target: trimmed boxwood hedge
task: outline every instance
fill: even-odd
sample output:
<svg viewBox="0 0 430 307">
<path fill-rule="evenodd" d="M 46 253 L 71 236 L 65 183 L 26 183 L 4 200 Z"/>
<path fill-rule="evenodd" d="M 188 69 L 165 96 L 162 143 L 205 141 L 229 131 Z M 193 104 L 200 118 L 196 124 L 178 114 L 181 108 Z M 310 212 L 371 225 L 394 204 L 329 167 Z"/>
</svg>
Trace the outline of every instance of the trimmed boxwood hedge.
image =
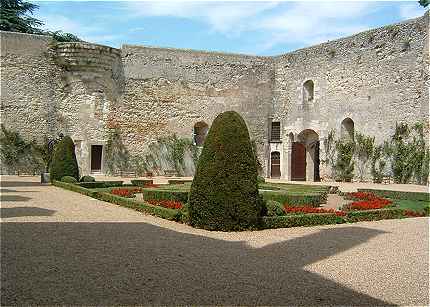
<svg viewBox="0 0 430 307">
<path fill-rule="evenodd" d="M 385 208 L 387 209 L 364 210 L 348 211 L 345 218 L 347 222 L 371 221 L 381 220 L 386 219 L 394 219 L 401 218 L 405 217 L 403 209 L 393 208 Z"/>
<path fill-rule="evenodd" d="M 150 199 L 159 200 L 172 200 L 179 201 L 183 203 L 184 203 L 188 202 L 189 194 L 189 192 L 185 191 L 170 191 L 154 189 L 143 189 L 142 191 L 143 197 L 143 199 L 150 200 Z"/>
<path fill-rule="evenodd" d="M 264 228 L 285 228 L 303 226 L 309 226 L 333 224 L 345 223 L 343 218 L 331 213 L 321 213 L 319 214 L 301 214 L 289 215 L 273 217 L 263 217 L 263 222 Z"/>
<path fill-rule="evenodd" d="M 63 176 L 61 179 L 61 181 L 67 183 L 71 183 L 73 184 L 78 182 L 76 178 L 69 176 Z"/>
<path fill-rule="evenodd" d="M 131 183 L 134 187 L 135 186 L 143 187 L 148 184 L 153 184 L 153 180 L 151 179 L 133 179 L 132 181 L 131 179 Z"/>
<path fill-rule="evenodd" d="M 82 182 L 76 184 L 78 185 L 89 189 L 100 188 L 119 187 L 123 186 L 123 181 L 97 181 L 95 182 Z"/>
<path fill-rule="evenodd" d="M 302 205 L 306 204 L 313 207 L 317 207 L 321 204 L 326 202 L 327 198 L 327 193 L 311 194 L 298 194 L 296 195 L 281 191 L 260 191 L 260 195 L 262 195 L 263 199 L 267 201 L 270 200 L 276 201 L 282 204 L 288 203 L 288 204 L 293 206 L 298 205 Z"/>
<path fill-rule="evenodd" d="M 169 179 L 168 182 L 168 184 L 179 184 L 190 183 L 194 180 L 190 179 Z"/>
<path fill-rule="evenodd" d="M 58 181 L 54 181 L 53 185 L 89 196 L 93 198 L 108 202 L 130 208 L 169 220 L 181 221 L 183 213 L 178 210 L 166 208 L 149 204 L 132 199 L 122 197 L 105 192 L 101 192 L 88 189 L 74 184 L 70 184 Z"/>
<path fill-rule="evenodd" d="M 386 198 L 397 199 L 411 200 L 420 201 L 429 201 L 430 199 L 430 193 L 420 192 L 415 192 L 395 191 L 389 190 L 367 189 L 358 189 L 359 192 L 370 192 L 378 196 Z"/>
</svg>

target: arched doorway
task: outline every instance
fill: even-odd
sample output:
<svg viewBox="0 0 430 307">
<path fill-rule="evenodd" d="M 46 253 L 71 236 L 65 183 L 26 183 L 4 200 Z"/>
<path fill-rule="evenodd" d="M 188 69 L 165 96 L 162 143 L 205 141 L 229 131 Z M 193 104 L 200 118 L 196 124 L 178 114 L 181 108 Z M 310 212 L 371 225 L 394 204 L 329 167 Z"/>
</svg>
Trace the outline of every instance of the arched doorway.
<svg viewBox="0 0 430 307">
<path fill-rule="evenodd" d="M 203 146 L 204 142 L 205 139 L 209 129 L 208 124 L 204 123 L 206 122 L 201 121 L 201 122 L 196 123 L 193 130 L 194 142 L 196 146 Z"/>
<path fill-rule="evenodd" d="M 291 180 L 304 181 L 320 181 L 319 168 L 320 161 L 319 158 L 319 136 L 315 131 L 310 129 L 306 129 L 301 132 L 297 137 L 297 141 L 292 143 L 291 175 Z"/>
<path fill-rule="evenodd" d="M 272 152 L 271 153 L 271 178 L 279 178 L 281 177 L 280 162 L 280 152 L 276 151 Z"/>
<path fill-rule="evenodd" d="M 353 141 L 354 139 L 354 121 L 350 118 L 346 118 L 342 121 L 341 126 L 341 136 L 342 140 L 347 141 Z"/>
</svg>

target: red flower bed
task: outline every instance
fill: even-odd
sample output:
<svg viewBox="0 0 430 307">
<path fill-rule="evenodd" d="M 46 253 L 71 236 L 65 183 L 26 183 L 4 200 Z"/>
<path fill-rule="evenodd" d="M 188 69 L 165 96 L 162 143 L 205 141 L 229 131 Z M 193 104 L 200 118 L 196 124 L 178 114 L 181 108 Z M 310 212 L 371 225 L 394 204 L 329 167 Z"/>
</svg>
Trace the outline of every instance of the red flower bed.
<svg viewBox="0 0 430 307">
<path fill-rule="evenodd" d="M 325 209 L 327 208 L 317 208 L 308 206 L 296 207 L 291 207 L 286 204 L 284 206 L 284 212 L 288 214 L 289 213 L 302 213 L 306 214 L 313 213 L 334 213 L 338 216 L 344 216 L 347 214 L 343 211 L 337 210 L 331 208 Z"/>
<path fill-rule="evenodd" d="M 365 210 L 380 209 L 384 208 L 389 207 L 392 205 L 392 201 L 387 199 L 375 199 L 377 200 L 367 201 L 360 201 L 354 202 L 350 204 L 345 205 L 343 209 L 346 210 Z"/>
<path fill-rule="evenodd" d="M 356 192 L 352 193 L 348 193 L 346 199 L 354 199 L 359 201 L 353 202 L 344 206 L 343 209 L 346 210 L 365 210 L 380 209 L 388 207 L 392 205 L 392 201 L 391 200 L 379 197 L 372 193 L 364 192 Z"/>
<path fill-rule="evenodd" d="M 183 205 L 181 202 L 172 200 L 157 200 L 151 199 L 153 200 L 144 200 L 147 202 L 151 204 L 152 205 L 161 206 L 165 208 L 174 209 L 180 209 L 184 206 Z"/>
<path fill-rule="evenodd" d="M 140 193 L 142 189 L 138 188 L 129 189 L 123 188 L 116 188 L 118 189 L 113 189 L 111 190 L 111 194 L 112 194 L 123 197 L 129 198 L 133 198 L 135 195 L 135 193 Z"/>
<path fill-rule="evenodd" d="M 351 193 L 347 193 L 346 198 L 349 199 L 362 200 L 366 200 L 370 201 L 378 199 L 383 199 L 370 192 L 353 192 Z"/>
</svg>

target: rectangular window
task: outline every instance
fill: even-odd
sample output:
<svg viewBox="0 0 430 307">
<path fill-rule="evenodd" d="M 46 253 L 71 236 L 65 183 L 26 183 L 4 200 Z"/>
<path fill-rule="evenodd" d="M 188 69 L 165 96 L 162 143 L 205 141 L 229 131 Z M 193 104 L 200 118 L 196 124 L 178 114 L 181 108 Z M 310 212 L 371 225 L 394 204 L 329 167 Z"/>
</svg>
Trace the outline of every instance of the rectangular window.
<svg viewBox="0 0 430 307">
<path fill-rule="evenodd" d="M 271 125 L 271 141 L 278 142 L 282 139 L 280 137 L 281 135 L 280 122 L 272 122 Z"/>
</svg>

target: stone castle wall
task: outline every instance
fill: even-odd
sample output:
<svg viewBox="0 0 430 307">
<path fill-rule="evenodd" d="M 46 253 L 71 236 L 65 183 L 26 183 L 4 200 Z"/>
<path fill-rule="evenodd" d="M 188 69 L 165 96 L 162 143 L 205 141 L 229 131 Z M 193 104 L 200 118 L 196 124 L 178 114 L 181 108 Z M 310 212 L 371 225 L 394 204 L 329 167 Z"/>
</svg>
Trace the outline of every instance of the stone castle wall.
<svg viewBox="0 0 430 307">
<path fill-rule="evenodd" d="M 297 139 L 302 130 L 313 129 L 322 141 L 333 128 L 339 136 L 341 123 L 344 118 L 354 119 L 355 131 L 376 136 L 378 142 L 388 138 L 396 122 L 426 121 L 428 116 L 428 88 L 424 83 L 428 78 L 428 16 L 406 22 L 365 32 L 343 39 L 300 50 L 276 57 L 261 57 L 211 52 L 125 45 L 120 49 L 86 43 L 64 43 L 55 45 L 49 37 L 6 32 L 1 32 L 1 120 L 7 128 L 19 131 L 27 138 L 41 140 L 45 137 L 54 137 L 61 132 L 72 136 L 75 142 L 78 161 L 83 175 L 90 172 L 90 145 L 106 145 L 111 131 L 118 130 L 124 143 L 132 155 L 140 154 L 159 137 L 175 134 L 179 136 L 192 138 L 194 124 L 203 121 L 209 125 L 218 114 L 227 110 L 237 110 L 247 122 L 251 137 L 257 142 L 259 156 L 264 165 L 266 175 L 270 175 L 270 151 L 281 151 L 282 177 L 288 178 L 290 159 L 291 135 Z M 269 136 L 270 120 L 282 122 L 282 143 L 270 143 Z M 315 96 L 311 102 L 303 103 L 303 82 L 313 80 Z"/>
<path fill-rule="evenodd" d="M 275 58 L 274 120 L 280 120 L 283 126 L 283 144 L 288 147 L 289 133 L 292 133 L 296 141 L 300 132 L 306 129 L 313 129 L 323 141 L 331 129 L 335 130 L 337 137 L 341 136 L 341 122 L 348 117 L 354 121 L 354 131 L 375 137 L 377 143 L 381 143 L 391 137 L 397 122 L 415 123 L 420 122 L 427 123 L 429 114 L 429 89 L 425 83 L 429 78 L 429 53 L 428 36 L 429 22 L 427 13 L 425 17 L 360 33 L 350 37 L 295 51 Z M 314 100 L 304 102 L 304 84 L 308 79 L 314 82 Z M 321 145 L 320 159 L 324 159 L 324 151 Z M 328 170 L 322 170 L 326 175 Z"/>
</svg>

